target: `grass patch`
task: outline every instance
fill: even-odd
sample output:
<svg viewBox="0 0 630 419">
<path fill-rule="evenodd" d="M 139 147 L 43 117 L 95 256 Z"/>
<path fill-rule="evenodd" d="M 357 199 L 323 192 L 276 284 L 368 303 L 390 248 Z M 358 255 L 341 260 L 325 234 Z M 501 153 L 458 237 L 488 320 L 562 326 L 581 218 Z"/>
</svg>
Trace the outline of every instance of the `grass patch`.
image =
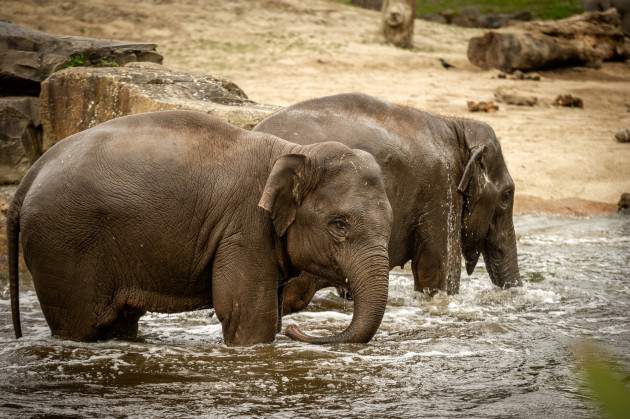
<svg viewBox="0 0 630 419">
<path fill-rule="evenodd" d="M 483 14 L 491 10 L 497 12 L 506 13 L 524 10 L 530 10 L 535 18 L 546 19 L 561 19 L 582 12 L 580 0 L 515 0 L 508 2 L 501 0 L 477 0 L 473 2 L 462 0 L 418 0 L 416 13 L 419 15 L 440 12 L 449 9 L 460 11 L 467 6 L 476 6 Z"/>
<path fill-rule="evenodd" d="M 582 9 L 580 0 L 514 0 L 510 1 L 500 0 L 476 0 L 472 2 L 465 0 L 417 0 L 417 8 L 416 13 L 419 15 L 435 13 L 450 9 L 456 11 L 460 11 L 467 6 L 476 6 L 480 12 L 485 13 L 492 10 L 496 12 L 505 13 L 527 10 L 531 11 L 534 18 L 545 19 L 560 19 L 568 17 L 575 14 L 582 13 Z M 352 2 L 345 0 L 330 0 L 337 3 L 349 4 Z"/>
<path fill-rule="evenodd" d="M 82 52 L 81 54 L 73 55 L 69 57 L 69 61 L 68 62 L 65 66 L 67 68 L 81 66 L 84 64 L 84 57 Z"/>
</svg>

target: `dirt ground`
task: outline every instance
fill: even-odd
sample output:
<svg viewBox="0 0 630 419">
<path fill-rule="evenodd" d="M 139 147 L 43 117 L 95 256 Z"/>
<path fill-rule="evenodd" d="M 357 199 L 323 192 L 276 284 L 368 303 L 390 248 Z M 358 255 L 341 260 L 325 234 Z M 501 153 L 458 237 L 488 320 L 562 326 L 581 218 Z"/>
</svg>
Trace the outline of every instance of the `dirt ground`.
<svg viewBox="0 0 630 419">
<path fill-rule="evenodd" d="M 484 30 L 463 28 L 416 20 L 413 50 L 403 50 L 386 44 L 379 33 L 380 13 L 322 0 L 233 0 L 225 1 L 193 0 L 2 0 L 0 19 L 55 34 L 156 43 L 167 67 L 224 76 L 234 81 L 256 102 L 286 105 L 310 98 L 346 92 L 359 92 L 437 113 L 478 119 L 491 124 L 501 141 L 505 158 L 516 185 L 516 212 L 544 212 L 583 215 L 615 211 L 621 193 L 630 191 L 630 143 L 620 144 L 613 138 L 617 130 L 630 127 L 630 62 L 605 63 L 601 69 L 578 68 L 541 72 L 541 81 L 500 79 L 498 70 L 484 71 L 472 65 L 466 57 L 468 39 Z M 466 101 L 491 101 L 497 88 L 538 98 L 538 105 L 531 107 L 500 104 L 497 113 L 469 113 Z M 559 94 L 570 94 L 583 99 L 584 109 L 552 106 L 552 102 Z M 455 69 L 445 70 L 440 66 L 439 57 L 455 65 Z"/>
</svg>

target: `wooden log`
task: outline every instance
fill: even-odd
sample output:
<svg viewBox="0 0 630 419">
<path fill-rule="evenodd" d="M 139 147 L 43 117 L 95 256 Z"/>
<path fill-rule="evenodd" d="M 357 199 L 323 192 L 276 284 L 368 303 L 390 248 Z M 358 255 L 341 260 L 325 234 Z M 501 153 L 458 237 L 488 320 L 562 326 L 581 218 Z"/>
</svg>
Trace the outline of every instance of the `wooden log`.
<svg viewBox="0 0 630 419">
<path fill-rule="evenodd" d="M 485 69 L 496 68 L 508 73 L 518 70 L 528 71 L 569 66 L 582 66 L 599 67 L 603 60 L 630 58 L 630 42 L 624 36 L 616 10 L 612 9 L 604 12 L 589 12 L 558 21 L 543 21 L 529 22 L 503 29 L 487 32 L 470 40 L 468 47 L 468 57 L 471 63 Z"/>
</svg>

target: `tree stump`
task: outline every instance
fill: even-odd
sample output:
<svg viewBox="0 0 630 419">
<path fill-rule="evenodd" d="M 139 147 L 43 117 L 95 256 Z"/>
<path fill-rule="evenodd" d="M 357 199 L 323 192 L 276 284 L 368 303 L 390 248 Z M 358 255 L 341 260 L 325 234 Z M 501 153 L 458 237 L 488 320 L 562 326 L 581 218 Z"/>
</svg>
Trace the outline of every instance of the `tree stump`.
<svg viewBox="0 0 630 419">
<path fill-rule="evenodd" d="M 413 45 L 413 35 L 416 6 L 416 0 L 384 0 L 382 7 L 382 29 L 384 37 L 390 42 L 396 46 L 404 48 L 411 48 Z"/>
</svg>

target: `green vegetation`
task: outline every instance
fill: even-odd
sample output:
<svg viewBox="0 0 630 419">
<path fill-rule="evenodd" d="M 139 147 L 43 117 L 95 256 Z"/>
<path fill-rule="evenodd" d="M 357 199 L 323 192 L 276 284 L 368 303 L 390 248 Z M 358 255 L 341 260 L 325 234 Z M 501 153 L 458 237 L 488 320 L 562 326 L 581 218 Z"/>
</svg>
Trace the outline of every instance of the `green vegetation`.
<svg viewBox="0 0 630 419">
<path fill-rule="evenodd" d="M 630 411 L 630 390 L 626 384 L 630 378 L 627 373 L 622 372 L 603 356 L 600 350 L 592 347 L 585 349 L 581 365 L 581 369 L 585 379 L 585 384 L 589 392 L 594 396 L 594 400 L 597 404 L 605 418 L 617 419 L 627 418 Z"/>
<path fill-rule="evenodd" d="M 540 272 L 533 272 L 529 273 L 526 273 L 524 276 L 525 281 L 528 282 L 535 283 L 544 281 L 545 279 L 544 275 Z"/>
<path fill-rule="evenodd" d="M 115 61 L 107 61 L 103 59 L 101 59 L 98 65 L 98 66 L 105 67 L 113 67 L 118 66 L 118 63 Z"/>
<path fill-rule="evenodd" d="M 80 55 L 74 55 L 70 56 L 69 61 L 66 65 L 65 67 L 67 68 L 71 67 L 82 66 L 84 63 L 84 57 L 82 52 Z"/>
<path fill-rule="evenodd" d="M 535 18 L 548 19 L 559 19 L 568 17 L 574 14 L 582 12 L 580 0 L 514 0 L 508 2 L 504 0 L 477 0 L 473 2 L 462 0 L 417 0 L 417 15 L 440 12 L 449 9 L 457 11 L 461 11 L 465 6 L 476 6 L 483 13 L 490 11 L 505 13 L 523 10 L 527 10 L 531 11 Z"/>
<path fill-rule="evenodd" d="M 477 0 L 473 2 L 465 0 L 417 0 L 417 9 L 416 13 L 419 15 L 441 12 L 449 9 L 457 12 L 468 6 L 476 6 L 480 12 L 485 13 L 492 11 L 506 13 L 527 10 L 531 11 L 534 18 L 547 19 L 561 19 L 582 12 L 582 9 L 580 0 L 515 0 L 511 1 L 499 0 Z M 347 0 L 331 0 L 338 3 L 349 4 L 352 3 Z"/>
</svg>

